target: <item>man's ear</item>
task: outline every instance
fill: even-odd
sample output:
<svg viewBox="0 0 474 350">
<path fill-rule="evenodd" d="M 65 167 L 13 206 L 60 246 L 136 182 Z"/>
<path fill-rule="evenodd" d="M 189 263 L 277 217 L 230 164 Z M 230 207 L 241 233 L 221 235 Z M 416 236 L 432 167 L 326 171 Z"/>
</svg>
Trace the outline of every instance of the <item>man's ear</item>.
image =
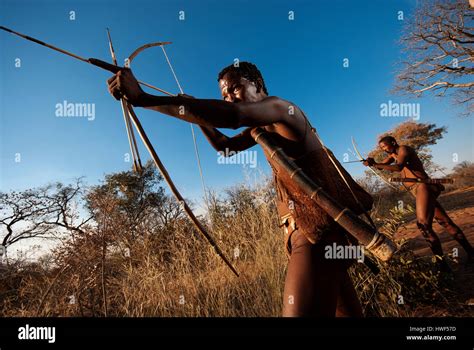
<svg viewBox="0 0 474 350">
<path fill-rule="evenodd" d="M 256 81 L 250 81 L 249 79 L 249 82 L 255 86 L 257 94 L 258 93 L 259 93 L 261 89 L 261 86 L 259 81 L 258 80 Z"/>
<path fill-rule="evenodd" d="M 257 79 L 257 82 L 255 83 L 257 91 L 255 92 L 259 93 L 263 88 L 263 83 L 261 79 Z"/>
</svg>

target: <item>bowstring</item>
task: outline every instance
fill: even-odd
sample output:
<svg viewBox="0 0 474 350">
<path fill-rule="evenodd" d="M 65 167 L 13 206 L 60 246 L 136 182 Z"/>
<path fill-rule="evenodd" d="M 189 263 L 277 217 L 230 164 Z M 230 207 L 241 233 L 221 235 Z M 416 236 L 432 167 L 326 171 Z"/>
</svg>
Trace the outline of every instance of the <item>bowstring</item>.
<svg viewBox="0 0 474 350">
<path fill-rule="evenodd" d="M 202 169 L 199 152 L 197 144 L 196 137 L 193 124 L 191 122 L 190 125 L 191 131 L 197 163 L 200 176 L 201 184 L 203 190 L 205 205 L 209 211 L 209 200 L 208 200 L 206 188 Z M 181 94 L 184 94 L 184 92 L 172 65 L 164 47 L 165 46 L 161 46 L 163 52 L 168 65 L 171 71 L 179 89 Z"/>
</svg>

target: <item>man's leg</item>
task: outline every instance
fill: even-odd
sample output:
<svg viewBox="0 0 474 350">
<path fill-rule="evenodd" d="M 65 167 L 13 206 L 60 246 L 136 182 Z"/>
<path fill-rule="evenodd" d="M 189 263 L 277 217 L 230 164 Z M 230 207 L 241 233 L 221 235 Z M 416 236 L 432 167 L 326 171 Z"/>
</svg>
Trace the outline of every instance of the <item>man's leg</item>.
<svg viewBox="0 0 474 350">
<path fill-rule="evenodd" d="M 443 250 L 439 238 L 433 230 L 432 225 L 436 200 L 428 185 L 424 183 L 417 184 L 416 193 L 416 207 L 417 225 L 423 236 L 429 245 L 434 254 L 442 258 L 443 256 Z"/>
<path fill-rule="evenodd" d="M 363 313 L 361 305 L 351 279 L 349 275 L 346 271 L 343 277 L 338 298 L 337 303 L 336 317 L 363 317 Z"/>
<path fill-rule="evenodd" d="M 311 244 L 305 237 L 303 233 L 298 230 L 291 235 L 291 255 L 289 263 L 285 285 L 284 295 L 283 316 L 290 317 L 310 316 L 317 317 L 335 317 L 338 300 L 342 287 L 347 284 L 346 275 L 347 277 L 346 264 L 343 260 L 325 259 L 325 246 L 333 243 L 326 243 L 320 242 L 315 245 Z M 361 316 L 361 313 L 350 314 L 356 308 L 352 306 L 353 302 L 353 298 L 343 298 L 349 303 L 346 307 L 345 316 Z"/>
<path fill-rule="evenodd" d="M 474 249 L 470 243 L 465 236 L 463 232 L 452 220 L 438 201 L 436 201 L 434 217 L 439 224 L 445 228 L 447 232 L 451 234 L 456 241 L 462 246 L 467 253 L 469 258 L 472 259 L 474 258 Z"/>
</svg>

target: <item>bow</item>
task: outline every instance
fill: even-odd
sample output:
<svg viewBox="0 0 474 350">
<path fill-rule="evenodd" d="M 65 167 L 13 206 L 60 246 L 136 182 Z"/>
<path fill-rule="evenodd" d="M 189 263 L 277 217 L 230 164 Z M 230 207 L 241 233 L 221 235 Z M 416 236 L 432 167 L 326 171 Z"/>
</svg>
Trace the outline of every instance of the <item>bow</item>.
<svg viewBox="0 0 474 350">
<path fill-rule="evenodd" d="M 174 69 L 164 47 L 167 44 L 171 44 L 171 42 L 156 42 L 152 43 L 145 44 L 136 49 L 125 61 L 125 66 L 130 68 L 133 60 L 141 53 L 147 49 L 160 46 L 164 55 L 171 72 L 179 89 L 180 94 L 185 94 L 178 79 Z M 195 133 L 193 124 L 190 123 L 190 127 L 192 136 L 197 163 L 201 181 L 201 185 L 203 190 L 205 202 L 208 203 L 207 195 L 200 158 L 199 151 L 197 145 Z M 177 95 L 143 82 L 140 83 L 143 85 L 161 92 L 169 96 L 177 96 Z M 109 44 L 112 48 L 110 33 L 109 34 Z"/>
<path fill-rule="evenodd" d="M 124 118 L 132 121 L 142 140 L 149 152 L 156 166 L 167 183 L 171 191 L 197 229 L 214 249 L 216 252 L 238 278 L 239 274 L 226 257 L 220 248 L 197 218 L 179 191 L 176 187 L 164 165 L 161 161 L 146 134 L 131 104 L 125 101 L 129 117 L 128 119 L 123 111 Z M 126 60 L 126 66 L 130 67 L 133 60 L 140 53 L 149 48 L 159 46 L 161 47 L 177 84 L 181 93 L 184 94 L 164 47 L 164 43 L 158 42 L 143 45 L 136 49 Z M 132 151 L 132 156 L 135 152 L 139 161 L 138 151 L 133 134 L 133 128 L 129 136 L 129 141 Z M 198 164 L 200 170 L 202 185 L 204 185 L 195 136 L 193 127 L 191 123 L 191 127 Z M 108 32 L 109 45 L 111 52 L 112 58 L 117 65 L 109 30 Z M 143 84 L 171 96 L 177 96 L 160 88 L 157 88 L 149 84 Z M 121 98 L 122 107 L 123 109 L 124 102 Z M 133 140 L 130 141 L 130 136 Z M 127 130 L 128 133 L 128 125 Z"/>
<path fill-rule="evenodd" d="M 174 184 L 165 167 L 158 156 L 146 134 L 132 106 L 126 101 L 121 99 L 122 110 L 129 140 L 130 146 L 134 160 L 134 169 L 140 171 L 141 167 L 141 163 L 136 142 L 130 120 L 133 122 L 138 133 L 149 152 L 155 164 L 163 176 L 169 186 L 171 191 L 181 205 L 188 216 L 195 226 L 235 275 L 240 276 L 226 257 L 217 244 L 209 234 L 205 228 L 196 217 Z M 119 72 L 122 68 L 117 65 L 115 54 L 110 36 L 110 32 L 108 32 L 110 50 L 114 64 L 109 63 L 95 58 L 85 58 L 34 38 L 17 32 L 0 25 L 0 29 L 18 36 L 79 60 L 96 66 L 114 73 Z M 128 66 L 137 55 L 146 49 L 152 47 L 161 46 L 163 51 L 181 92 L 183 91 L 175 74 L 165 50 L 163 46 L 171 43 L 169 42 L 156 42 L 141 46 L 130 55 L 127 60 Z M 164 90 L 138 80 L 139 84 L 146 86 L 172 96 L 174 95 Z M 193 130 L 193 136 L 195 141 L 195 136 Z M 196 153 L 197 151 L 196 142 L 195 144 Z M 198 159 L 199 167 L 200 163 Z"/>
<path fill-rule="evenodd" d="M 130 109 L 133 108 L 121 97 L 120 101 L 128 138 L 129 144 L 131 151 L 133 162 L 133 167 L 134 171 L 138 172 L 142 172 L 142 166 L 132 126 L 131 125 Z M 112 59 L 114 65 L 118 66 L 118 65 L 109 29 L 107 27 L 107 32 L 109 43 L 109 47 Z"/>
<path fill-rule="evenodd" d="M 369 166 L 368 167 L 373 174 L 380 179 L 391 188 L 397 191 L 399 190 L 399 189 L 386 180 L 383 176 L 376 171 L 373 167 Z M 362 155 L 357 148 L 357 146 L 354 137 L 351 137 L 353 147 L 355 152 L 356 152 L 357 156 L 359 159 L 359 161 L 365 161 L 364 157 Z"/>
</svg>

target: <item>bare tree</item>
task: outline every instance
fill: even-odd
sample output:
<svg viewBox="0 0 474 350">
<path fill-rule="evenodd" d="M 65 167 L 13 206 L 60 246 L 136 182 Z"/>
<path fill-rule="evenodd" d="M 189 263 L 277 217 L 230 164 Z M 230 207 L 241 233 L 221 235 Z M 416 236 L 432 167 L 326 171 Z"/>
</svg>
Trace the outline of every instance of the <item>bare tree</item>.
<svg viewBox="0 0 474 350">
<path fill-rule="evenodd" d="M 83 227 L 90 219 L 85 219 L 78 223 L 77 210 L 74 208 L 75 202 L 79 197 L 81 192 L 81 181 L 79 178 L 75 184 L 66 186 L 60 183 L 46 186 L 37 189 L 33 189 L 17 192 L 13 191 L 9 193 L 0 193 L 0 244 L 3 249 L 21 240 L 32 238 L 44 238 L 53 237 L 58 227 L 62 228 L 68 231 L 82 232 Z"/>
<path fill-rule="evenodd" d="M 452 95 L 455 103 L 462 104 L 466 103 L 466 116 L 474 111 L 474 82 L 472 78 L 474 73 L 474 9 L 470 7 L 467 0 L 436 0 L 432 1 L 420 1 L 413 18 L 408 20 L 401 40 L 404 50 L 407 54 L 408 59 L 402 63 L 403 67 L 397 78 L 397 84 L 394 90 L 420 96 L 424 93 L 429 91 L 438 96 Z"/>
<path fill-rule="evenodd" d="M 159 210 L 156 210 L 156 220 L 162 227 L 166 227 L 172 223 L 176 222 L 180 219 L 185 219 L 185 212 L 182 206 L 173 197 L 169 196 L 165 196 L 162 200 Z"/>
</svg>

